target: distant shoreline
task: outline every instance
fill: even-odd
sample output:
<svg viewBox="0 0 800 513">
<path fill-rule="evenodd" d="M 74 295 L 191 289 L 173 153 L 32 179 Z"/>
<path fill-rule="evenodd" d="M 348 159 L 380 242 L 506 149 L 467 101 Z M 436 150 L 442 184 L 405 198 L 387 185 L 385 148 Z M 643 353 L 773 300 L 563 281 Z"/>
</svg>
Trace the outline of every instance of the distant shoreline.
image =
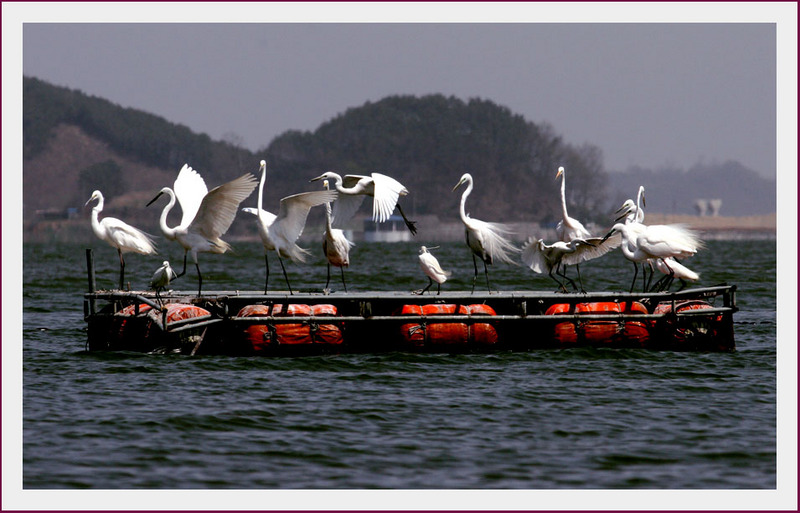
<svg viewBox="0 0 800 513">
<path fill-rule="evenodd" d="M 700 232 L 702 237 L 709 240 L 775 239 L 777 230 L 777 214 L 735 217 L 731 216 L 702 216 L 646 213 L 646 224 L 683 224 Z M 23 243 L 80 242 L 90 242 L 94 240 L 88 217 L 75 219 L 40 219 L 24 223 L 23 230 Z M 413 240 L 446 242 L 463 240 L 463 224 L 457 220 L 449 220 L 443 223 L 437 216 L 416 216 L 420 235 Z M 537 223 L 508 223 L 514 234 L 512 238 L 517 241 L 523 241 L 530 237 L 541 238 L 545 240 L 555 240 L 555 231 L 553 226 L 542 226 Z M 242 240 L 261 241 L 256 234 L 230 233 L 226 239 L 231 241 Z M 321 237 L 321 230 L 308 227 L 301 240 L 314 241 Z M 363 231 L 355 229 L 364 223 L 353 222 L 353 234 L 356 242 L 363 242 Z M 610 221 L 608 226 L 594 226 L 590 228 L 596 236 L 602 236 L 611 225 Z M 160 236 L 157 230 L 151 231 L 154 235 Z"/>
</svg>

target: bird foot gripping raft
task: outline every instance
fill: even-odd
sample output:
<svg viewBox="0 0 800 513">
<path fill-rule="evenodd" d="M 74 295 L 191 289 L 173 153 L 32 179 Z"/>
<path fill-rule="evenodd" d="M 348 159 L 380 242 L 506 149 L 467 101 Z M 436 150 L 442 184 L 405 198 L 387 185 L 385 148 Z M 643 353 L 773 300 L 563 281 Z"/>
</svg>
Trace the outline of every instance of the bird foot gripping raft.
<svg viewBox="0 0 800 513">
<path fill-rule="evenodd" d="M 490 293 L 448 292 L 435 296 L 414 294 L 409 292 L 307 293 L 210 292 L 201 296 L 176 292 L 159 295 L 142 291 L 91 291 L 84 296 L 84 309 L 88 327 L 88 350 L 121 350 L 162 353 L 244 355 L 299 355 L 329 353 L 403 351 L 428 351 L 443 352 L 517 350 L 580 347 L 637 348 L 684 351 L 734 351 L 733 314 L 736 310 L 735 287 L 725 285 L 670 293 L 615 293 L 561 294 L 549 292 L 505 291 Z"/>
</svg>

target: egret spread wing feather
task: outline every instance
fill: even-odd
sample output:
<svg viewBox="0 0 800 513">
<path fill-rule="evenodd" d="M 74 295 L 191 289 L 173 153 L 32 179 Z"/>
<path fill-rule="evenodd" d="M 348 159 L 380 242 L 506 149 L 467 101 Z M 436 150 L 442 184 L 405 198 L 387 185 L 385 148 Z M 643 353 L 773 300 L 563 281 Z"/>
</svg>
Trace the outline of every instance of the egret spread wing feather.
<svg viewBox="0 0 800 513">
<path fill-rule="evenodd" d="M 561 260 L 562 264 L 567 265 L 574 265 L 597 258 L 620 246 L 622 239 L 622 234 L 616 233 L 607 239 L 603 240 L 603 238 L 597 237 L 585 239 L 576 239 L 575 249 L 573 252 L 564 254 Z"/>
<path fill-rule="evenodd" d="M 372 178 L 374 185 L 373 216 L 373 220 L 379 222 L 384 222 L 389 219 L 393 212 L 400 196 L 408 194 L 408 190 L 398 181 L 386 175 L 379 173 L 372 173 Z"/>
<path fill-rule="evenodd" d="M 364 201 L 365 196 L 363 195 L 340 194 L 337 199 L 332 205 L 332 215 L 331 213 L 332 225 L 335 228 L 342 228 L 346 222 L 351 219 Z"/>
<path fill-rule="evenodd" d="M 252 174 L 248 173 L 236 179 L 212 189 L 204 198 L 196 215 L 191 224 L 191 228 L 210 240 L 216 240 L 227 231 L 234 219 L 240 204 L 253 192 L 258 182 Z"/>
<path fill-rule="evenodd" d="M 337 191 L 327 190 L 295 194 L 281 199 L 279 213 L 277 217 L 280 221 L 278 225 L 282 231 L 282 235 L 287 241 L 294 242 L 301 236 L 309 213 L 312 207 L 335 201 L 338 195 Z"/>
<path fill-rule="evenodd" d="M 205 196 L 209 192 L 202 176 L 185 163 L 174 183 L 174 192 L 180 205 L 182 212 L 182 217 L 178 228 L 186 228 L 192 221 L 195 217 Z"/>
<path fill-rule="evenodd" d="M 532 270 L 541 274 L 545 272 L 548 267 L 547 262 L 547 258 L 544 252 L 544 243 L 542 239 L 535 240 L 530 237 L 522 248 L 521 258 L 522 262 Z"/>
</svg>

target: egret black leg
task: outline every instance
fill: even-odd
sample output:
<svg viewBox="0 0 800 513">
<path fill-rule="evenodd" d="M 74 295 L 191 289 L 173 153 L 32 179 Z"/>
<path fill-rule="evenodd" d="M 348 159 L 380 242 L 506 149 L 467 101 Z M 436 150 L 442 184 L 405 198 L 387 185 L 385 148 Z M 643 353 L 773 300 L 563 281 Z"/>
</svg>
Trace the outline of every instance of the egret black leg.
<svg viewBox="0 0 800 513">
<path fill-rule="evenodd" d="M 554 275 L 553 277 L 553 270 L 551 269 L 549 273 L 549 276 L 558 284 L 559 288 L 559 290 L 566 293 L 567 291 L 565 287 L 562 282 L 558 280 Z"/>
<path fill-rule="evenodd" d="M 183 263 L 183 270 L 172 279 L 176 279 L 179 277 L 183 276 L 186 272 L 187 262 L 187 258 L 188 252 L 185 251 Z"/>
<path fill-rule="evenodd" d="M 268 256 L 266 252 L 264 256 L 265 262 L 265 283 L 264 294 L 267 294 L 268 288 L 269 271 Z"/>
<path fill-rule="evenodd" d="M 437 282 L 437 295 L 440 295 L 441 289 L 440 290 L 441 284 Z"/>
<path fill-rule="evenodd" d="M 576 269 L 579 281 L 580 288 L 580 292 L 584 293 L 585 294 L 586 292 L 582 284 L 582 279 L 580 273 L 579 266 L 580 265 L 576 264 Z"/>
<path fill-rule="evenodd" d="M 632 293 L 635 286 L 636 279 L 638 275 L 638 264 L 635 262 L 633 263 L 635 271 L 634 275 L 629 292 Z"/>
<path fill-rule="evenodd" d="M 198 276 L 199 283 L 198 290 L 198 296 L 202 295 L 201 294 L 202 286 L 202 275 L 200 271 L 199 264 L 195 263 L 196 268 Z"/>
<path fill-rule="evenodd" d="M 344 266 L 340 267 L 342 281 L 345 293 L 347 292 L 345 280 L 344 271 Z"/>
<path fill-rule="evenodd" d="M 124 289 L 124 274 L 125 264 L 124 259 L 122 253 L 120 249 L 118 249 L 118 253 L 120 264 L 119 287 L 120 291 Z"/>
<path fill-rule="evenodd" d="M 417 231 L 416 227 L 415 226 L 416 222 L 412 221 L 409 220 L 404 213 L 399 203 L 399 201 L 396 205 L 396 206 L 410 232 L 413 234 L 411 235 L 416 235 Z"/>
<path fill-rule="evenodd" d="M 420 293 L 420 295 L 424 295 L 425 292 L 429 290 L 433 283 L 432 279 L 429 276 L 429 284 L 425 288 L 424 287 Z"/>
<path fill-rule="evenodd" d="M 472 293 L 474 293 L 475 286 L 477 278 L 478 272 L 477 264 L 475 256 L 473 252 L 472 259 L 473 257 L 474 271 L 474 275 L 472 283 Z"/>
<path fill-rule="evenodd" d="M 562 272 L 558 272 L 562 269 L 562 267 L 560 263 L 556 266 L 556 273 L 570 283 L 573 288 L 573 290 L 578 291 L 578 287 L 575 285 L 574 281 L 569 278 L 566 274 L 566 266 L 564 266 L 564 270 Z M 562 288 L 565 293 L 568 292 L 562 283 Z"/>
<path fill-rule="evenodd" d="M 287 285 L 290 295 L 293 295 L 293 292 L 289 283 L 288 277 L 283 263 L 279 255 L 279 260 Z"/>
<path fill-rule="evenodd" d="M 486 264 L 486 263 L 485 259 L 483 262 L 487 287 L 487 291 L 491 293 L 491 290 L 489 282 L 488 272 L 488 268 Z"/>
<path fill-rule="evenodd" d="M 329 262 L 327 265 L 327 277 L 326 282 L 325 289 L 328 289 L 330 280 L 330 268 L 331 266 Z"/>
</svg>

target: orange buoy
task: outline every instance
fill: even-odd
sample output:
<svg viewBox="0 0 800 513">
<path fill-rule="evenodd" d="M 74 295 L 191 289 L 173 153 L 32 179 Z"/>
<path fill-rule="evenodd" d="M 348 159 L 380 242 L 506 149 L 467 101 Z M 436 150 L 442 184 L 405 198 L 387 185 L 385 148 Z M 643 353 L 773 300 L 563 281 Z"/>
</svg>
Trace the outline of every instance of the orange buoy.
<svg viewBox="0 0 800 513">
<path fill-rule="evenodd" d="M 625 321 L 612 319 L 606 320 L 591 319 L 584 321 L 574 321 L 558 323 L 553 327 L 553 338 L 561 344 L 568 345 L 580 343 L 585 343 L 595 345 L 604 344 L 642 345 L 649 339 L 649 332 L 645 323 L 638 321 Z M 646 307 L 639 302 L 594 302 L 592 303 L 578 303 L 573 306 L 569 304 L 553 304 L 546 310 L 545 315 L 550 315 L 610 313 L 626 314 L 647 313 Z"/>
<path fill-rule="evenodd" d="M 112 334 L 115 338 L 114 342 L 124 344 L 131 343 L 139 345 L 142 340 L 149 340 L 155 342 L 157 338 L 170 328 L 171 324 L 180 321 L 211 316 L 209 311 L 194 305 L 178 303 L 165 304 L 166 316 L 162 310 L 157 310 L 146 304 L 132 304 L 119 311 L 115 316 L 115 323 Z M 166 319 L 166 331 L 162 324 Z"/>
<path fill-rule="evenodd" d="M 694 317 L 682 319 L 679 321 L 674 318 L 667 317 L 665 323 L 675 342 L 682 345 L 687 344 L 697 339 L 713 339 L 717 337 L 718 331 L 718 327 L 723 320 L 722 314 L 711 317 Z M 714 307 L 707 302 L 699 300 L 689 300 L 675 303 L 675 313 L 691 310 L 702 310 L 711 309 Z M 658 303 L 654 311 L 655 314 L 667 314 L 673 312 L 672 301 Z M 654 325 L 659 322 L 654 320 Z"/>
<path fill-rule="evenodd" d="M 431 346 L 479 344 L 483 345 L 496 343 L 498 339 L 495 327 L 487 323 L 435 322 L 421 324 L 415 322 L 401 325 L 401 337 L 404 343 L 416 347 Z M 493 309 L 486 305 L 427 304 L 422 306 L 416 305 L 404 305 L 395 315 L 402 315 L 446 316 L 456 314 L 496 315 Z"/>
<path fill-rule="evenodd" d="M 474 323 L 469 325 L 470 334 L 469 337 L 470 342 L 479 345 L 489 345 L 496 344 L 499 339 L 496 329 L 492 324 L 486 323 Z M 480 315 L 495 316 L 497 312 L 491 307 L 484 304 L 474 304 L 465 306 L 467 313 L 474 315 Z"/>
<path fill-rule="evenodd" d="M 314 344 L 337 345 L 344 343 L 341 327 L 337 324 L 293 323 L 287 324 L 277 323 L 273 325 L 250 325 L 243 332 L 244 341 L 255 352 L 265 351 L 269 347 L 276 345 L 307 345 Z M 267 305 L 256 304 L 246 306 L 239 311 L 238 317 L 295 316 L 336 316 L 338 312 L 335 306 L 327 304 L 322 305 L 292 304 L 285 305 L 277 304 L 271 307 Z"/>
</svg>

